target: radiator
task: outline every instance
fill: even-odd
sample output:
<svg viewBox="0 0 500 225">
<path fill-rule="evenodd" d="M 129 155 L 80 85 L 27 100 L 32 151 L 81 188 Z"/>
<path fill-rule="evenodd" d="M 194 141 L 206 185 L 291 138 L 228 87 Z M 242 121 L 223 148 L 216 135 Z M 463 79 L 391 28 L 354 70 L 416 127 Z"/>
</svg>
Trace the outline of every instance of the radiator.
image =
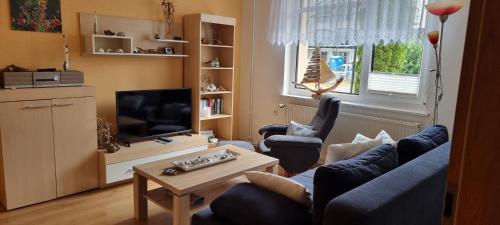
<svg viewBox="0 0 500 225">
<path fill-rule="evenodd" d="M 418 133 L 421 129 L 420 123 L 383 118 L 365 115 L 341 112 L 337 119 L 334 127 L 327 139 L 325 144 L 344 143 L 351 142 L 357 133 L 360 133 L 373 139 L 382 129 L 389 133 L 394 140 L 398 140 L 412 134 Z M 305 124 L 309 123 L 316 112 L 318 108 L 289 104 L 278 112 L 278 116 L 281 123 L 286 124 L 293 120 L 300 123 Z"/>
</svg>

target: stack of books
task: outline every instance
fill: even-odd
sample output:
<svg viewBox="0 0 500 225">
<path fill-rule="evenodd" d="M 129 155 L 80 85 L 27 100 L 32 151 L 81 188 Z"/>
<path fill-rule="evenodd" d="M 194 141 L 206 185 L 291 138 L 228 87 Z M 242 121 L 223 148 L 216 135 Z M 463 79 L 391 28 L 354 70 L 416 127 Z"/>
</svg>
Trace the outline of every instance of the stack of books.
<svg viewBox="0 0 500 225">
<path fill-rule="evenodd" d="M 211 97 L 207 98 L 203 98 L 200 102 L 200 112 L 204 110 L 205 108 L 210 107 L 211 107 L 211 115 L 215 115 L 222 114 L 224 113 L 223 109 L 224 101 L 222 98 L 218 97 Z"/>
</svg>

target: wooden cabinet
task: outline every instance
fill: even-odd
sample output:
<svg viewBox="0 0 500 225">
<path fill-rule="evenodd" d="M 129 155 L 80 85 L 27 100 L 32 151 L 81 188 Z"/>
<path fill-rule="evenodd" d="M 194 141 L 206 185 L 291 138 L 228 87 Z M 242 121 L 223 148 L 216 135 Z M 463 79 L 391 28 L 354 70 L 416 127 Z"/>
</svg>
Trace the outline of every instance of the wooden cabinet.
<svg viewBox="0 0 500 225">
<path fill-rule="evenodd" d="M 40 101 L 29 101 L 0 103 L 0 128 L 2 145 L 3 177 L 3 187 L 2 200 L 6 208 L 15 208 L 23 206 L 27 203 L 33 203 L 45 201 L 56 198 L 56 181 L 53 138 L 51 100 L 42 100 Z"/>
<path fill-rule="evenodd" d="M 57 99 L 52 100 L 52 109 L 54 133 L 55 160 L 56 164 L 57 190 L 57 196 L 59 197 L 91 189 L 97 187 L 99 183 L 98 170 L 98 156 L 96 152 L 97 147 L 96 118 L 95 98 L 90 97 L 79 98 Z"/>
<path fill-rule="evenodd" d="M 15 90 L 0 90 L 0 200 L 7 210 L 53 199 L 86 190 L 98 187 L 99 180 L 96 129 L 95 89 L 91 87 L 70 87 L 64 88 L 25 89 Z"/>
</svg>

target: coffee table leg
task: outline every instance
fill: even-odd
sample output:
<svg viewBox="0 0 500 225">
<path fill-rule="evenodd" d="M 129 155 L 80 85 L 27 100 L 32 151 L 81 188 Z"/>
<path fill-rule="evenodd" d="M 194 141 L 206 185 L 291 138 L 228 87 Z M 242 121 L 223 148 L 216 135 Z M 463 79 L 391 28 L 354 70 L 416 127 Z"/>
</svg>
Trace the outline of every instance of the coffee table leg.
<svg viewBox="0 0 500 225">
<path fill-rule="evenodd" d="M 188 194 L 189 195 L 178 196 L 174 194 L 173 197 L 173 225 L 190 225 L 190 195 Z"/>
<path fill-rule="evenodd" d="M 278 175 L 278 165 L 274 165 L 276 166 L 273 166 L 266 168 L 266 172 L 272 173 L 273 174 Z"/>
<path fill-rule="evenodd" d="M 144 177 L 136 173 L 135 172 L 133 176 L 134 194 L 134 208 L 135 218 L 138 220 L 146 220 L 148 216 L 148 215 L 147 198 L 146 200 L 145 195 L 147 192 L 147 179 Z"/>
</svg>

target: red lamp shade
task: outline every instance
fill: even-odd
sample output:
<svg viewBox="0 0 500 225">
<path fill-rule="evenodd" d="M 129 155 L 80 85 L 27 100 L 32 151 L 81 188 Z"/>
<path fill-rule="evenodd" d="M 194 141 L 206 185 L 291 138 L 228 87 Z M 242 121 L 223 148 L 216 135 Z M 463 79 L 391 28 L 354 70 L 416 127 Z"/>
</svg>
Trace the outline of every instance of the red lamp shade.
<svg viewBox="0 0 500 225">
<path fill-rule="evenodd" d="M 449 1 L 437 2 L 428 4 L 425 6 L 428 11 L 432 14 L 438 16 L 444 16 L 453 14 L 460 10 L 464 5 L 464 4 L 463 0 L 457 0 L 459 1 L 453 0 L 455 1 Z"/>
<path fill-rule="evenodd" d="M 428 38 L 428 40 L 429 40 L 431 44 L 436 45 L 438 43 L 439 39 L 439 35 L 440 35 L 438 31 L 432 31 L 427 34 Z"/>
</svg>

